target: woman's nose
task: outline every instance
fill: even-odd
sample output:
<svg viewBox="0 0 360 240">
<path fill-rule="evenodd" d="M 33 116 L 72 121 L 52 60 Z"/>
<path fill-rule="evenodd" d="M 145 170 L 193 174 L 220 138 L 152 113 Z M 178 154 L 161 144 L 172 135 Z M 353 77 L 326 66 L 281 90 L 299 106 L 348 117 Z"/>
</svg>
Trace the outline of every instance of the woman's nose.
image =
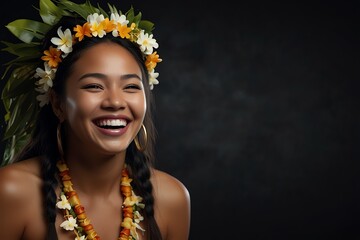
<svg viewBox="0 0 360 240">
<path fill-rule="evenodd" d="M 112 90 L 108 90 L 105 94 L 104 100 L 101 106 L 107 109 L 112 109 L 116 110 L 118 109 L 125 108 L 126 106 L 126 102 L 122 93 L 120 89 L 110 89 Z"/>
</svg>

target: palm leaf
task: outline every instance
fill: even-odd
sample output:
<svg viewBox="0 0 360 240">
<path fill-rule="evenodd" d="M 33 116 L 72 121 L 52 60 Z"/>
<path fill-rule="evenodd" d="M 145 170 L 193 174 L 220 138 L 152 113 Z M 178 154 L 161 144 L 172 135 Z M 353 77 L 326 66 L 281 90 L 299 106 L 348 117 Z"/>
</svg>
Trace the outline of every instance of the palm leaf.
<svg viewBox="0 0 360 240">
<path fill-rule="evenodd" d="M 47 24 L 35 20 L 23 19 L 18 19 L 14 21 L 6 25 L 6 26 L 12 34 L 13 34 L 22 41 L 26 43 L 30 43 L 32 42 L 34 38 L 40 40 L 44 37 L 45 33 L 49 30 L 51 26 Z"/>
<path fill-rule="evenodd" d="M 64 12 L 63 10 L 59 8 L 50 0 L 40 0 L 40 7 L 39 12 L 42 19 L 44 23 L 51 25 L 54 25 L 59 21 L 62 16 Z"/>
<path fill-rule="evenodd" d="M 91 3 L 87 0 L 86 2 L 82 4 L 78 4 L 67 0 L 59 0 L 58 3 L 58 7 L 63 9 L 65 11 L 67 10 L 76 13 L 85 19 L 87 19 L 87 16 L 96 12 L 100 14 L 100 10 L 97 8 L 91 5 Z"/>
<path fill-rule="evenodd" d="M 4 136 L 4 140 L 6 140 L 10 138 L 14 135 L 20 135 L 27 131 L 29 131 L 29 123 L 36 113 L 36 108 L 35 104 L 37 103 L 36 98 L 34 100 L 34 94 L 29 93 L 29 94 L 20 95 L 18 98 L 15 105 L 10 107 L 10 111 L 11 113 L 9 121 Z"/>
<path fill-rule="evenodd" d="M 6 47 L 0 50 L 8 52 L 14 55 L 21 57 L 38 55 L 39 53 L 39 44 L 31 43 L 12 43 L 4 41 L 1 42 L 5 45 L 6 45 Z"/>
</svg>

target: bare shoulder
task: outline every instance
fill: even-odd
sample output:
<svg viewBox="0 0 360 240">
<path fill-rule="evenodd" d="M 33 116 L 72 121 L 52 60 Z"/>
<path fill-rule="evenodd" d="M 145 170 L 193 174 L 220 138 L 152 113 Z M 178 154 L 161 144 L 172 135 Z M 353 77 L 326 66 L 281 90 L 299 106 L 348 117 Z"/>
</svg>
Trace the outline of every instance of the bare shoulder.
<svg viewBox="0 0 360 240">
<path fill-rule="evenodd" d="M 25 229 L 29 228 L 29 223 L 30 219 L 37 221 L 35 213 L 39 213 L 39 207 L 41 191 L 41 179 L 39 175 L 40 170 L 38 159 L 31 159 L 20 162 L 7 165 L 0 168 L 0 213 L 1 211 L 0 220 L 0 239 L 19 239 L 24 237 Z"/>
<path fill-rule="evenodd" d="M 40 171 L 39 162 L 37 158 L 33 158 L 27 160 L 7 165 L 0 168 L 0 198 L 4 197 L 8 197 L 15 198 L 19 197 L 28 191 L 30 185 L 36 184 L 40 184 Z"/>
<path fill-rule="evenodd" d="M 168 203 L 172 205 L 177 201 L 189 201 L 190 199 L 190 195 L 188 190 L 186 186 L 179 180 L 173 176 L 163 171 L 153 169 L 152 176 L 151 180 L 153 185 L 155 195 L 160 199 L 156 199 L 161 202 L 164 203 Z"/>
<path fill-rule="evenodd" d="M 180 180 L 165 172 L 157 170 L 153 170 L 151 179 L 155 201 L 154 206 L 155 217 L 161 231 L 164 240 L 168 239 L 175 240 L 187 240 L 189 236 L 190 228 L 190 195 L 187 188 Z"/>
</svg>

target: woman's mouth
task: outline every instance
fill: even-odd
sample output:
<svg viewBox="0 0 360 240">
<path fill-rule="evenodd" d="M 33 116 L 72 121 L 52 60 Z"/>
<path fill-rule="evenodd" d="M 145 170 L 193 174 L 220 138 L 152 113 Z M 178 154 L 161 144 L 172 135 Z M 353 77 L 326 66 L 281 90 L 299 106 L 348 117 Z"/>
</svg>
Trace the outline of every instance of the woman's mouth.
<svg viewBox="0 0 360 240">
<path fill-rule="evenodd" d="M 119 129 L 123 128 L 127 126 L 127 121 L 124 119 L 100 119 L 102 120 L 97 120 L 95 123 L 98 127 L 106 129 Z"/>
</svg>

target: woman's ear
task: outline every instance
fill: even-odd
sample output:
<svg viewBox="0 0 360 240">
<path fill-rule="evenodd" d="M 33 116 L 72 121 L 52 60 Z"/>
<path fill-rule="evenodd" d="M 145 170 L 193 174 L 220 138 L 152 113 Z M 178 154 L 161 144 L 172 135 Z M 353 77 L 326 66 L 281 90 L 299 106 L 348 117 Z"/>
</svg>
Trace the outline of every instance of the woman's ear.
<svg viewBox="0 0 360 240">
<path fill-rule="evenodd" d="M 52 107 L 52 109 L 54 113 L 58 118 L 61 124 L 65 119 L 64 112 L 64 108 L 62 99 L 60 98 L 58 94 L 56 94 L 51 88 L 49 91 L 49 100 Z"/>
</svg>

